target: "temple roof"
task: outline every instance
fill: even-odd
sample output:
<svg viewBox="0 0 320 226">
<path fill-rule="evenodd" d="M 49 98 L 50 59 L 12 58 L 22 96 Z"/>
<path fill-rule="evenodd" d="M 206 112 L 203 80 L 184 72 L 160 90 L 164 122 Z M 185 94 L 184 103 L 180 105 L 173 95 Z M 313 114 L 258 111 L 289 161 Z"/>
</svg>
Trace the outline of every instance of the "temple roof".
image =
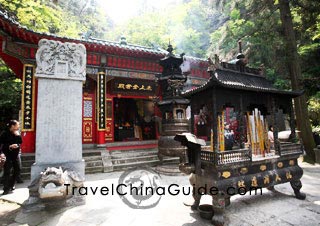
<svg viewBox="0 0 320 226">
<path fill-rule="evenodd" d="M 14 14 L 0 6 L 0 33 L 5 34 L 27 43 L 31 44 L 38 45 L 39 40 L 44 38 L 54 40 L 65 42 L 70 42 L 81 43 L 85 45 L 88 51 L 119 55 L 140 57 L 147 58 L 160 59 L 166 56 L 167 51 L 158 47 L 150 47 L 127 43 L 105 40 L 94 38 L 82 38 L 80 39 L 61 36 L 49 33 L 37 32 L 30 29 L 25 26 L 21 25 Z M 188 60 L 197 64 L 207 64 L 206 60 L 204 59 L 189 56 L 185 56 Z"/>
<path fill-rule="evenodd" d="M 196 88 L 187 91 L 183 93 L 183 97 L 190 97 L 198 93 L 211 88 L 211 87 L 216 86 L 228 88 L 233 89 L 253 91 L 260 92 L 287 95 L 294 97 L 300 96 L 304 91 L 290 91 L 280 90 L 276 88 L 272 85 L 271 81 L 267 80 L 263 75 L 256 74 L 252 74 L 228 69 L 220 68 L 211 73 L 212 75 L 205 84 Z"/>
</svg>

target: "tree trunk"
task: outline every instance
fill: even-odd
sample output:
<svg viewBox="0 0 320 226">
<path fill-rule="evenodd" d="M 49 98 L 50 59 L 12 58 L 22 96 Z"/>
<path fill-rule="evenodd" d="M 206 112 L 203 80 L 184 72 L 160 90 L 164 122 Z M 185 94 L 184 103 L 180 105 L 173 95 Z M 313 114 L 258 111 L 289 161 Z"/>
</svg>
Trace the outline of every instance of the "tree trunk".
<svg viewBox="0 0 320 226">
<path fill-rule="evenodd" d="M 301 70 L 298 53 L 297 52 L 297 47 L 293 25 L 291 13 L 289 4 L 289 0 L 279 0 L 280 17 L 284 31 L 284 39 L 286 44 L 287 52 L 287 62 L 292 86 L 292 90 L 301 90 L 304 88 L 301 84 L 302 79 Z M 301 135 L 306 152 L 308 157 L 315 161 L 315 154 L 313 150 L 315 143 L 313 139 L 313 135 L 307 109 L 306 94 L 294 99 L 294 103 L 298 129 L 301 131 Z"/>
</svg>

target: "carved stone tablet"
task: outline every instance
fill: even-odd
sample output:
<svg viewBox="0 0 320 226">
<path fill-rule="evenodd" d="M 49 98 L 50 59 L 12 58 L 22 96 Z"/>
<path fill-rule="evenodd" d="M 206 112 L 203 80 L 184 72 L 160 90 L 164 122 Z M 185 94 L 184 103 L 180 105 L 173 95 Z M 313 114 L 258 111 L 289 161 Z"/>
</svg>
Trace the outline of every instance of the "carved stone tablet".
<svg viewBox="0 0 320 226">
<path fill-rule="evenodd" d="M 63 43 L 59 41 L 48 40 L 46 39 L 41 39 L 39 42 L 39 47 L 36 56 L 37 67 L 36 70 L 36 77 L 62 79 L 81 80 L 85 80 L 86 70 L 86 51 L 85 46 L 81 44 L 71 43 Z"/>
</svg>

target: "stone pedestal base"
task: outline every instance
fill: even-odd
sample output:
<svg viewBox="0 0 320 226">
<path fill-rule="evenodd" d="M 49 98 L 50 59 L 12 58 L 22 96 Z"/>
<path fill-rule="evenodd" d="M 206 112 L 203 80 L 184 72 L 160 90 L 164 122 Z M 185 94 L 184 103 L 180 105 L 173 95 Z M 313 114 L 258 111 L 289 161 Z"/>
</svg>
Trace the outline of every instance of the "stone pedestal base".
<svg viewBox="0 0 320 226">
<path fill-rule="evenodd" d="M 73 196 L 69 197 L 66 199 L 58 200 L 44 201 L 42 200 L 38 197 L 33 196 L 29 196 L 29 197 L 22 205 L 24 212 L 33 212 L 45 210 L 56 209 L 61 209 L 67 207 L 73 207 L 83 205 L 85 205 L 86 201 L 86 197 L 82 195 L 80 195 L 77 190 Z"/>
<path fill-rule="evenodd" d="M 314 148 L 315 156 L 315 162 L 319 164 L 320 164 L 320 145 L 318 145 L 317 148 Z"/>
</svg>

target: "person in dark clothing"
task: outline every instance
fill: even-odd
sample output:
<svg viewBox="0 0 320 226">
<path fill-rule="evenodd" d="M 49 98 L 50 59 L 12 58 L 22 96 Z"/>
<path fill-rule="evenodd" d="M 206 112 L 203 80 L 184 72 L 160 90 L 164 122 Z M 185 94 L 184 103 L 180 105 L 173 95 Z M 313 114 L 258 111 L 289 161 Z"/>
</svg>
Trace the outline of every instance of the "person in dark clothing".
<svg viewBox="0 0 320 226">
<path fill-rule="evenodd" d="M 0 139 L 0 143 L 2 146 L 2 151 L 5 155 L 6 157 L 6 161 L 4 165 L 4 169 L 3 182 L 4 187 L 3 190 L 4 190 L 3 195 L 7 195 L 10 191 L 14 190 L 14 186 L 17 179 L 20 174 L 20 167 L 18 157 L 20 150 L 20 146 L 22 143 L 22 139 L 19 133 L 19 128 L 20 126 L 18 121 L 14 120 L 10 120 L 10 121 L 7 125 L 7 129 L 1 134 Z M 13 167 L 13 174 L 11 177 L 11 170 Z"/>
<path fill-rule="evenodd" d="M 21 157 L 21 149 L 20 149 L 18 157 L 19 167 L 20 168 L 19 173 L 17 176 L 16 181 L 18 184 L 21 184 L 25 182 L 22 180 L 21 173 L 22 164 Z"/>
</svg>

